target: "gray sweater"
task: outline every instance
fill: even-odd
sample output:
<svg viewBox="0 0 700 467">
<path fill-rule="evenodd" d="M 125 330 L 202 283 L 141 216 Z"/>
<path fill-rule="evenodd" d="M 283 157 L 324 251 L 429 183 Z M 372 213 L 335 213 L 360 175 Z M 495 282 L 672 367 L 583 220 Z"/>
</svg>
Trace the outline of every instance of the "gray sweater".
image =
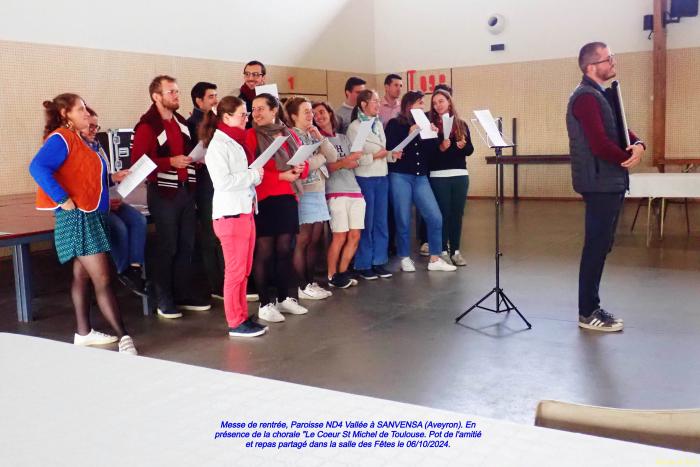
<svg viewBox="0 0 700 467">
<path fill-rule="evenodd" d="M 330 195 L 342 193 L 360 193 L 361 190 L 356 180 L 353 169 L 342 168 L 330 173 L 330 179 L 326 182 L 326 194 Z M 350 154 L 351 143 L 347 136 L 343 134 L 338 134 L 327 139 L 335 148 L 338 155 L 334 158 L 330 157 L 327 158 L 328 163 L 334 163 Z"/>
</svg>

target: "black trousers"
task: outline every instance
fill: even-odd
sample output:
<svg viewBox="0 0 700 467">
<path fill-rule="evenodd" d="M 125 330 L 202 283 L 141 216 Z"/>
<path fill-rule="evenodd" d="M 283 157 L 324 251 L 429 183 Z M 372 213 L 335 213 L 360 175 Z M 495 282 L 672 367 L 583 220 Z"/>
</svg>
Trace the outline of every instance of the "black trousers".
<svg viewBox="0 0 700 467">
<path fill-rule="evenodd" d="M 581 258 L 579 276 L 579 314 L 583 316 L 589 316 L 600 307 L 599 287 L 607 255 L 612 249 L 616 229 L 624 198 L 624 193 L 583 193 L 585 204 L 585 238 Z"/>
<path fill-rule="evenodd" d="M 223 294 L 224 268 L 224 260 L 223 253 L 220 242 L 213 229 L 212 216 L 214 189 L 206 166 L 202 166 L 197 172 L 196 204 L 200 227 L 200 242 L 202 259 L 210 288 L 212 293 Z"/>
<path fill-rule="evenodd" d="M 194 194 L 185 187 L 178 188 L 174 197 L 167 197 L 160 193 L 155 185 L 149 184 L 147 192 L 147 201 L 149 210 L 155 224 L 157 243 L 155 265 L 155 283 L 158 296 L 158 307 L 172 308 L 176 302 L 193 297 L 192 288 L 192 257 L 194 246 L 196 223 L 195 203 Z"/>
</svg>

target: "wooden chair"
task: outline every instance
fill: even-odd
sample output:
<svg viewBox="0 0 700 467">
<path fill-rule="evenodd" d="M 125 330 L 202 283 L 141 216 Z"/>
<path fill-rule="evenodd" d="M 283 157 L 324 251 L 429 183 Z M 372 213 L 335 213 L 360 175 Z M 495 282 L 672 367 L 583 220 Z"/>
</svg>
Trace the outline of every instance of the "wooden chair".
<svg viewBox="0 0 700 467">
<path fill-rule="evenodd" d="M 543 427 L 639 443 L 691 452 L 700 453 L 700 409 L 678 410 L 640 410 L 620 409 L 582 405 L 557 401 L 545 400 L 539 402 L 536 412 L 535 425 Z"/>
</svg>

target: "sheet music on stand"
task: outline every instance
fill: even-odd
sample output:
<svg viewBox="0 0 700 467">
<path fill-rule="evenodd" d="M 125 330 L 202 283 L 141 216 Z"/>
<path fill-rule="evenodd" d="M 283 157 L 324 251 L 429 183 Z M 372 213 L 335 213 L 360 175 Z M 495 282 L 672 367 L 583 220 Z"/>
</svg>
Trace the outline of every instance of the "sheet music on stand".
<svg viewBox="0 0 700 467">
<path fill-rule="evenodd" d="M 483 110 L 475 110 L 474 113 L 477 119 L 471 119 L 472 122 L 484 143 L 490 148 L 499 149 L 513 147 L 516 145 L 511 142 L 507 141 L 499 129 L 496 123 L 498 119 L 495 119 L 488 108 Z"/>
</svg>

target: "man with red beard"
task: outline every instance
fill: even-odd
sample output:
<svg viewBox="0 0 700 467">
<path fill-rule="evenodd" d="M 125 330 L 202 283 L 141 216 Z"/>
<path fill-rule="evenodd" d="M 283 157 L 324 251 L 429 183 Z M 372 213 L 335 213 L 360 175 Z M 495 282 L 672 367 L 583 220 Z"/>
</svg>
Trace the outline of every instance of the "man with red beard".
<svg viewBox="0 0 700 467">
<path fill-rule="evenodd" d="M 155 281 L 158 297 L 158 315 L 167 318 L 178 318 L 182 316 L 181 310 L 209 310 L 209 301 L 198 298 L 192 293 L 191 266 L 196 224 L 195 205 L 195 170 L 191 158 L 187 156 L 193 147 L 193 140 L 185 119 L 178 113 L 180 92 L 175 78 L 165 75 L 159 75 L 153 79 L 149 87 L 149 93 L 153 103 L 136 125 L 131 155 L 133 163 L 143 156 L 149 157 L 158 167 L 147 177 L 147 199 L 149 211 L 155 222 L 157 241 L 157 251 L 155 265 Z"/>
</svg>

